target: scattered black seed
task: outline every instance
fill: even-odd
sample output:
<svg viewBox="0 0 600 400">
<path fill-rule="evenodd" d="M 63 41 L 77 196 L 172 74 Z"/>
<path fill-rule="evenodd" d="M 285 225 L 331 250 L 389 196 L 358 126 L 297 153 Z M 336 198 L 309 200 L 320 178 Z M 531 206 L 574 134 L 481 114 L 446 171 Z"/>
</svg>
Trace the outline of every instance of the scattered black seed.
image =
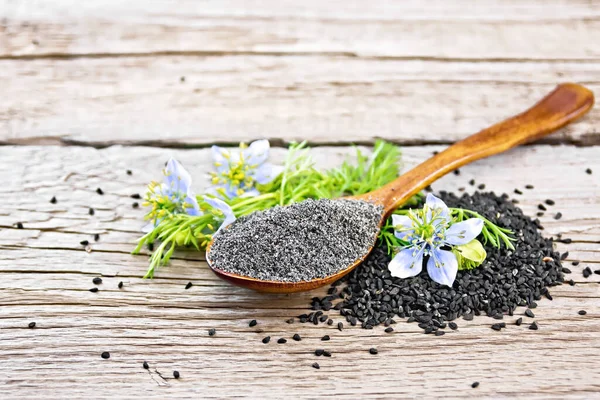
<svg viewBox="0 0 600 400">
<path fill-rule="evenodd" d="M 129 196 L 133 199 L 141 199 L 141 195 L 137 193 L 136 193 Z"/>
<path fill-rule="evenodd" d="M 118 285 L 119 290 L 120 289 L 123 288 L 123 283 L 121 280 Z"/>
<path fill-rule="evenodd" d="M 471 186 L 475 185 L 475 181 L 476 180 L 472 179 L 468 182 Z"/>
<path fill-rule="evenodd" d="M 269 343 L 271 338 L 270 336 L 266 336 L 266 337 L 262 339 L 262 343 L 265 344 Z"/>
<path fill-rule="evenodd" d="M 97 241 L 95 242 L 99 241 L 100 237 L 100 235 L 98 234 L 94 234 L 94 241 Z"/>
<path fill-rule="evenodd" d="M 324 349 L 316 349 L 314 353 L 317 356 L 322 356 L 324 353 Z"/>
<path fill-rule="evenodd" d="M 97 278 L 93 278 L 93 283 L 96 284 L 100 284 L 102 283 L 102 279 L 99 277 L 95 277 Z"/>
<path fill-rule="evenodd" d="M 285 321 L 286 323 L 290 324 L 294 323 L 294 318 L 290 318 Z"/>
<path fill-rule="evenodd" d="M 572 279 L 568 281 L 569 285 L 571 286 L 575 286 L 575 283 L 573 279 Z"/>
<path fill-rule="evenodd" d="M 333 323 L 334 322 L 333 319 L 328 319 L 327 324 L 328 325 L 330 325 L 330 327 Z"/>
<path fill-rule="evenodd" d="M 491 329 L 498 331 L 500 331 L 502 327 L 501 326 L 498 322 L 497 324 L 493 324 L 491 327 Z"/>
<path fill-rule="evenodd" d="M 210 336 L 214 336 L 216 333 L 216 329 L 212 328 L 208 330 L 208 335 Z"/>
<path fill-rule="evenodd" d="M 554 219 L 557 220 L 561 219 L 562 215 L 562 213 L 561 212 L 557 212 L 554 216 Z"/>
<path fill-rule="evenodd" d="M 378 354 L 378 350 L 375 348 L 370 348 L 369 351 L 370 354 L 374 355 Z"/>
<path fill-rule="evenodd" d="M 173 375 L 175 379 L 179 379 L 180 378 L 180 374 L 179 372 L 175 370 L 174 372 L 173 370 Z"/>
<path fill-rule="evenodd" d="M 534 321 L 529 327 L 530 330 L 538 330 L 538 326 L 536 322 Z"/>
<path fill-rule="evenodd" d="M 193 286 L 192 282 L 188 282 L 185 287 L 186 290 L 191 288 Z"/>
<path fill-rule="evenodd" d="M 553 298 L 549 291 L 546 291 L 544 294 L 547 299 L 552 300 L 553 300 Z"/>
<path fill-rule="evenodd" d="M 588 167 L 585 171 L 586 173 L 591 175 L 592 174 L 592 170 L 589 168 Z"/>
<path fill-rule="evenodd" d="M 516 320 L 515 324 L 518 326 L 520 326 L 522 323 L 523 319 L 524 318 L 520 317 Z"/>
<path fill-rule="evenodd" d="M 529 189 L 534 189 L 534 186 L 530 184 L 524 186 L 526 187 L 524 188 Z"/>
<path fill-rule="evenodd" d="M 578 310 L 578 314 L 584 316 L 582 315 L 586 315 L 588 313 L 584 310 L 580 310 L 579 312 Z"/>
<path fill-rule="evenodd" d="M 546 199 L 545 202 L 546 204 L 551 206 L 555 205 L 555 201 L 551 199 Z"/>
<path fill-rule="evenodd" d="M 97 188 L 96 191 L 99 195 L 103 195 L 104 193 L 102 189 L 101 188 Z"/>
<path fill-rule="evenodd" d="M 600 269 L 596 270 L 595 269 L 594 273 L 600 275 Z"/>
<path fill-rule="evenodd" d="M 89 208 L 88 213 L 93 216 L 95 214 L 95 210 L 93 208 Z"/>
<path fill-rule="evenodd" d="M 323 352 L 323 356 L 327 357 L 331 357 L 332 355 L 329 351 L 325 350 Z"/>
<path fill-rule="evenodd" d="M 566 259 L 567 257 L 568 259 L 569 254 L 568 250 L 567 252 L 563 253 L 560 255 L 560 259 L 561 261 Z"/>
<path fill-rule="evenodd" d="M 561 269 L 564 274 L 570 274 L 572 271 L 568 268 L 564 267 Z"/>
<path fill-rule="evenodd" d="M 458 175 L 456 176 L 460 175 L 460 171 L 461 170 L 457 169 L 453 171 L 455 175 Z"/>
<path fill-rule="evenodd" d="M 449 322 L 448 325 L 450 329 L 455 330 L 459 327 L 458 326 L 457 324 L 453 322 Z"/>
<path fill-rule="evenodd" d="M 132 171 L 130 170 L 126 170 L 126 174 L 128 175 L 132 175 Z"/>
<path fill-rule="evenodd" d="M 323 341 L 328 341 L 330 340 L 330 336 L 329 335 L 325 335 L 320 339 Z"/>
<path fill-rule="evenodd" d="M 519 202 L 519 200 L 515 199 L 511 199 L 511 202 L 514 204 L 518 204 Z"/>
<path fill-rule="evenodd" d="M 154 249 L 154 244 L 153 242 L 149 242 L 148 244 L 147 242 L 147 247 L 149 251 L 153 251 Z"/>
<path fill-rule="evenodd" d="M 17 229 L 23 229 L 24 227 L 22 223 L 21 222 L 17 222 L 16 225 Z"/>
<path fill-rule="evenodd" d="M 532 318 L 535 318 L 535 316 L 533 312 L 529 309 L 528 309 L 524 312 L 525 316 Z"/>
<path fill-rule="evenodd" d="M 481 190 L 485 189 L 485 184 L 481 184 L 476 187 L 479 187 L 477 188 Z"/>
<path fill-rule="evenodd" d="M 575 266 L 579 265 L 580 263 L 580 261 L 576 260 L 574 261 L 572 261 L 572 265 Z"/>
<path fill-rule="evenodd" d="M 96 287 L 89 289 L 90 292 L 95 293 L 99 291 L 100 290 Z"/>
<path fill-rule="evenodd" d="M 523 193 L 522 191 L 516 188 L 514 190 L 515 195 L 516 194 L 522 195 Z"/>
<path fill-rule="evenodd" d="M 529 304 L 529 308 L 532 309 L 533 309 L 537 308 L 537 304 L 534 300 L 534 302 L 532 302 Z"/>
<path fill-rule="evenodd" d="M 297 334 L 294 334 L 292 338 L 293 338 L 294 341 L 300 341 L 302 340 L 300 335 L 296 333 Z"/>
<path fill-rule="evenodd" d="M 473 382 L 471 385 L 472 388 L 476 388 L 478 387 L 480 383 L 476 381 L 477 382 Z"/>
<path fill-rule="evenodd" d="M 84 240 L 80 242 L 81 245 L 86 246 L 90 243 L 89 242 L 88 240 Z"/>
<path fill-rule="evenodd" d="M 36 322 L 30 322 L 28 325 L 29 328 L 31 329 L 35 328 L 36 324 Z"/>
<path fill-rule="evenodd" d="M 466 190 L 465 187 L 459 187 L 458 190 L 460 192 L 462 192 Z"/>
<path fill-rule="evenodd" d="M 395 330 L 391 327 L 389 327 L 385 329 L 386 334 L 387 333 L 390 333 L 394 331 Z"/>
<path fill-rule="evenodd" d="M 181 76 L 180 78 L 180 82 L 183 82 L 181 83 L 185 82 L 186 79 L 185 76 Z"/>
<path fill-rule="evenodd" d="M 257 321 L 255 320 L 251 320 L 249 323 L 249 327 L 253 327 L 257 325 Z"/>
<path fill-rule="evenodd" d="M 548 210 L 547 209 L 544 205 L 545 204 L 540 204 L 542 203 L 538 204 L 538 209 L 544 211 Z"/>
<path fill-rule="evenodd" d="M 285 338 L 282 338 L 278 339 L 277 343 L 279 344 L 283 344 L 287 343 L 287 340 Z"/>
<path fill-rule="evenodd" d="M 339 331 L 342 331 L 343 329 L 343 324 L 342 322 L 338 322 L 338 323 L 337 327 Z"/>
<path fill-rule="evenodd" d="M 145 360 L 143 363 L 143 368 L 147 370 L 149 369 L 149 365 Z"/>
<path fill-rule="evenodd" d="M 568 244 L 572 243 L 572 239 L 570 238 L 566 238 L 557 240 L 555 241 L 560 242 L 563 243 Z"/>
<path fill-rule="evenodd" d="M 50 201 L 51 204 L 56 204 L 57 202 L 57 200 L 55 196 L 53 196 Z"/>
<path fill-rule="evenodd" d="M 542 211 L 538 212 L 537 211 L 536 216 L 541 217 L 544 215 L 544 212 L 540 212 Z"/>
<path fill-rule="evenodd" d="M 139 207 L 139 203 L 138 202 L 134 202 L 133 204 L 132 202 L 132 208 L 137 208 Z"/>
<path fill-rule="evenodd" d="M 445 333 L 445 331 L 438 330 L 437 332 L 436 330 L 434 335 L 437 336 L 443 336 Z"/>
<path fill-rule="evenodd" d="M 110 353 L 105 351 L 106 352 L 102 352 L 101 355 L 101 357 L 104 359 L 109 359 L 110 357 Z"/>
<path fill-rule="evenodd" d="M 583 274 L 584 278 L 588 278 L 591 274 L 592 276 L 592 270 L 588 267 L 587 267 L 583 270 Z"/>
<path fill-rule="evenodd" d="M 320 365 L 316 362 L 315 361 L 312 365 L 312 367 L 316 369 L 320 369 Z"/>
<path fill-rule="evenodd" d="M 424 190 L 427 192 L 432 192 L 433 190 L 431 186 L 429 185 L 427 186 L 426 186 Z"/>
</svg>

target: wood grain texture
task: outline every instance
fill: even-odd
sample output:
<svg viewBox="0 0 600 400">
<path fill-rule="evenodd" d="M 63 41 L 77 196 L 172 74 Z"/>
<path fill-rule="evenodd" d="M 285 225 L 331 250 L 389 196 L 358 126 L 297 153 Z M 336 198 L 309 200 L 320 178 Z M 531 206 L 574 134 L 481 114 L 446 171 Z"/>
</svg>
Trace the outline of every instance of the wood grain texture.
<svg viewBox="0 0 600 400">
<path fill-rule="evenodd" d="M 185 150 L 132 147 L 94 148 L 39 146 L 0 147 L 0 308 L 0 386 L 3 398 L 158 398 L 228 398 L 246 396 L 257 398 L 317 398 L 329 395 L 347 399 L 412 397 L 461 398 L 468 396 L 591 399 L 599 393 L 600 331 L 600 274 L 583 279 L 582 268 L 600 269 L 600 182 L 596 175 L 585 174 L 586 167 L 600 172 L 599 148 L 537 145 L 523 148 L 461 168 L 461 174 L 446 176 L 432 186 L 437 190 L 474 189 L 467 183 L 472 177 L 492 191 L 511 193 L 516 186 L 525 192 L 515 196 L 526 213 L 533 214 L 542 200 L 552 198 L 557 202 L 541 219 L 547 234 L 573 238 L 573 244 L 557 243 L 557 249 L 570 252 L 567 261 L 576 286 L 562 285 L 551 290 L 555 300 L 542 300 L 534 311 L 541 330 L 533 331 L 511 324 L 521 314 L 505 318 L 509 328 L 499 333 L 489 329 L 494 320 L 482 316 L 469 322 L 458 320 L 459 330 L 438 338 L 422 334 L 415 324 L 397 323 L 394 334 L 385 334 L 381 326 L 371 331 L 347 327 L 342 333 L 331 327 L 284 323 L 285 319 L 304 313 L 311 297 L 323 291 L 286 296 L 263 295 L 233 287 L 214 277 L 199 254 L 179 252 L 170 266 L 160 269 L 152 282 L 140 279 L 147 265 L 147 256 L 130 256 L 144 210 L 132 209 L 130 194 L 141 193 L 146 182 L 157 177 L 166 158 L 176 155 L 193 174 L 198 192 L 207 186 L 202 176 L 209 166 L 209 149 Z M 312 151 L 319 166 L 332 167 L 352 153 L 352 149 L 322 147 Z M 406 170 L 444 147 L 419 146 L 404 149 Z M 89 253 L 78 243 L 96 233 L 102 234 Z M 95 276 L 104 277 L 98 293 L 89 293 Z M 332 358 L 314 357 L 316 347 L 332 351 Z M 283 158 L 283 149 L 274 149 L 272 159 L 277 162 Z M 300 343 L 289 339 L 295 332 L 304 337 Z M 260 340 L 270 334 L 272 343 L 264 346 Z M 251 318 L 260 321 L 254 329 L 247 326 Z M 274 342 L 281 336 L 289 340 L 284 346 Z M 551 216 L 559 210 L 565 215 L 558 221 Z M 368 354 L 369 347 L 378 347 L 378 356 Z M 174 369 L 181 372 L 180 380 L 171 379 Z M 108 361 L 99 356 L 104 350 L 112 354 Z M 324 333 L 333 337 L 330 342 L 319 341 Z M 216 327 L 217 335 L 208 337 L 207 329 Z M 319 372 L 309 366 L 317 360 L 321 365 Z M 482 383 L 476 390 L 469 387 L 474 380 Z M 36 329 L 26 328 L 30 321 L 37 321 Z M 581 308 L 589 311 L 585 317 L 576 314 Z M 150 363 L 150 371 L 142 369 L 142 361 Z M 17 221 L 24 223 L 24 229 L 13 228 Z M 96 210 L 95 216 L 88 215 L 88 206 Z M 571 260 L 582 260 L 578 266 L 569 265 Z M 534 190 L 523 189 L 526 184 L 536 185 Z M 94 192 L 100 186 L 105 195 Z M 183 289 L 189 280 L 194 286 Z M 48 203 L 56 195 L 58 203 Z"/>
<path fill-rule="evenodd" d="M 498 59 L 599 59 L 600 44 L 592 39 L 600 33 L 599 6 L 596 1 L 527 0 L 493 1 L 477 4 L 467 0 L 449 1 L 429 1 L 426 8 L 417 0 L 394 2 L 379 0 L 365 2 L 360 0 L 310 1 L 273 1 L 215 0 L 199 2 L 192 0 L 179 1 L 176 8 L 168 1 L 103 1 L 101 5 L 70 0 L 19 1 L 1 0 L 0 5 L 0 56 L 9 57 L 56 55 L 96 55 L 212 52 L 221 53 L 332 53 L 362 56 L 417 58 Z"/>
<path fill-rule="evenodd" d="M 452 143 L 519 112 L 533 104 L 560 82 L 569 81 L 581 83 L 600 94 L 600 63 L 561 61 L 544 63 L 528 62 L 460 62 L 376 60 L 320 56 L 269 57 L 265 56 L 190 57 L 123 58 L 57 60 L 0 60 L 0 86 L 4 92 L 0 99 L 0 143 L 25 144 L 81 144 L 101 147 L 113 144 L 136 144 L 173 147 L 208 146 L 214 143 L 234 143 L 251 138 L 266 137 L 275 145 L 304 140 L 317 144 L 372 143 L 377 137 L 403 144 Z M 595 108 L 586 118 L 545 139 L 546 143 L 600 144 L 600 108 Z"/>
</svg>

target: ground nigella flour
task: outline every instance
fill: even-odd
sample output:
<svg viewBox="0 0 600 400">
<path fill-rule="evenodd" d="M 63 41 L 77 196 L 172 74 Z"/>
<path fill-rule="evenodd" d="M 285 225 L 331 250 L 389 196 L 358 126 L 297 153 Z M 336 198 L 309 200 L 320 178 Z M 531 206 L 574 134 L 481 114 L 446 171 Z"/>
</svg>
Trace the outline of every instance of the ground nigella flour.
<svg viewBox="0 0 600 400">
<path fill-rule="evenodd" d="M 289 206 L 279 207 L 257 212 L 239 219 L 216 235 L 208 256 L 214 266 L 224 271 L 263 280 L 297 282 L 326 277 L 346 268 L 365 255 L 376 240 L 383 208 L 364 201 L 352 200 L 333 200 L 323 199 L 305 201 Z"/>
</svg>

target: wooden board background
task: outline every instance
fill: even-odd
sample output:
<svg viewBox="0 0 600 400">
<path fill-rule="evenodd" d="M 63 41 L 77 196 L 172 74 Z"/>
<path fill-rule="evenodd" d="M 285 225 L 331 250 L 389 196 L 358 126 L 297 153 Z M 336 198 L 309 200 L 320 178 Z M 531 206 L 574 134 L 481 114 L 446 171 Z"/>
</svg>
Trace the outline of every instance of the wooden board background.
<svg viewBox="0 0 600 400">
<path fill-rule="evenodd" d="M 285 319 L 306 312 L 311 297 L 324 291 L 286 296 L 266 296 L 230 286 L 209 273 L 202 254 L 181 251 L 152 281 L 140 279 L 147 266 L 147 254 L 130 256 L 145 212 L 132 207 L 131 193 L 141 193 L 171 155 L 180 159 L 193 174 L 197 192 L 206 187 L 210 145 L 267 137 L 279 148 L 294 140 L 309 140 L 318 166 L 331 168 L 353 153 L 348 143 L 368 144 L 381 137 L 403 145 L 405 170 L 426 159 L 432 152 L 529 106 L 561 81 L 579 82 L 600 92 L 600 1 L 431 1 L 427 2 L 347 1 L 113 1 L 93 2 L 0 0 L 0 257 L 0 397 L 4 399 L 121 398 L 326 398 L 503 398 L 600 399 L 600 274 L 583 278 L 582 269 L 600 270 L 600 113 L 596 107 L 584 119 L 543 141 L 461 169 L 461 176 L 449 175 L 432 186 L 437 190 L 475 189 L 467 183 L 472 177 L 498 193 L 521 188 L 520 205 L 531 216 L 547 197 L 557 202 L 541 219 L 548 237 L 561 234 L 574 242 L 557 244 L 558 251 L 570 251 L 566 263 L 576 284 L 552 288 L 553 301 L 542 300 L 535 310 L 538 332 L 511 324 L 521 314 L 505 318 L 509 328 L 499 333 L 490 329 L 493 319 L 458 320 L 459 330 L 440 337 L 424 336 L 416 325 L 400 321 L 391 335 L 379 327 L 371 331 L 285 323 Z M 80 243 L 96 234 L 101 235 L 88 254 Z M 97 294 L 88 291 L 97 275 L 104 279 Z M 312 355 L 317 347 L 332 351 L 332 359 Z M 272 161 L 281 162 L 285 150 L 274 148 Z M 268 346 L 259 341 L 267 334 L 274 339 Z M 170 379 L 174 368 L 181 372 L 181 380 Z M 295 332 L 304 337 L 300 343 L 289 340 Z M 274 343 L 279 336 L 289 339 L 285 346 Z M 322 365 L 319 372 L 309 366 L 316 360 Z M 370 346 L 379 348 L 378 356 L 368 354 Z M 247 326 L 251 318 L 259 321 L 255 329 Z M 323 334 L 331 334 L 331 342 L 320 342 Z M 99 356 L 104 350 L 112 354 L 108 361 Z M 208 328 L 218 329 L 215 337 L 208 337 Z M 152 368 L 142 369 L 144 359 Z"/>
</svg>

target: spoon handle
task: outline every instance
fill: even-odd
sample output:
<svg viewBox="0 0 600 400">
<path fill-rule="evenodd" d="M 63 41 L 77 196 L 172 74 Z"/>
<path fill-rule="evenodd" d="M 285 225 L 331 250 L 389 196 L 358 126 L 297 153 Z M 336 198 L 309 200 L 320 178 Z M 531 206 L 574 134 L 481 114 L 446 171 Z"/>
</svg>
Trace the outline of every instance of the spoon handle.
<svg viewBox="0 0 600 400">
<path fill-rule="evenodd" d="M 526 111 L 481 131 L 454 144 L 383 187 L 364 196 L 383 204 L 385 208 L 385 217 L 389 216 L 394 210 L 414 195 L 439 178 L 461 166 L 479 159 L 503 152 L 516 146 L 537 140 L 551 133 L 584 115 L 594 105 L 594 96 L 592 92 L 583 86 L 571 83 L 566 83 L 560 85 L 535 105 Z"/>
</svg>

